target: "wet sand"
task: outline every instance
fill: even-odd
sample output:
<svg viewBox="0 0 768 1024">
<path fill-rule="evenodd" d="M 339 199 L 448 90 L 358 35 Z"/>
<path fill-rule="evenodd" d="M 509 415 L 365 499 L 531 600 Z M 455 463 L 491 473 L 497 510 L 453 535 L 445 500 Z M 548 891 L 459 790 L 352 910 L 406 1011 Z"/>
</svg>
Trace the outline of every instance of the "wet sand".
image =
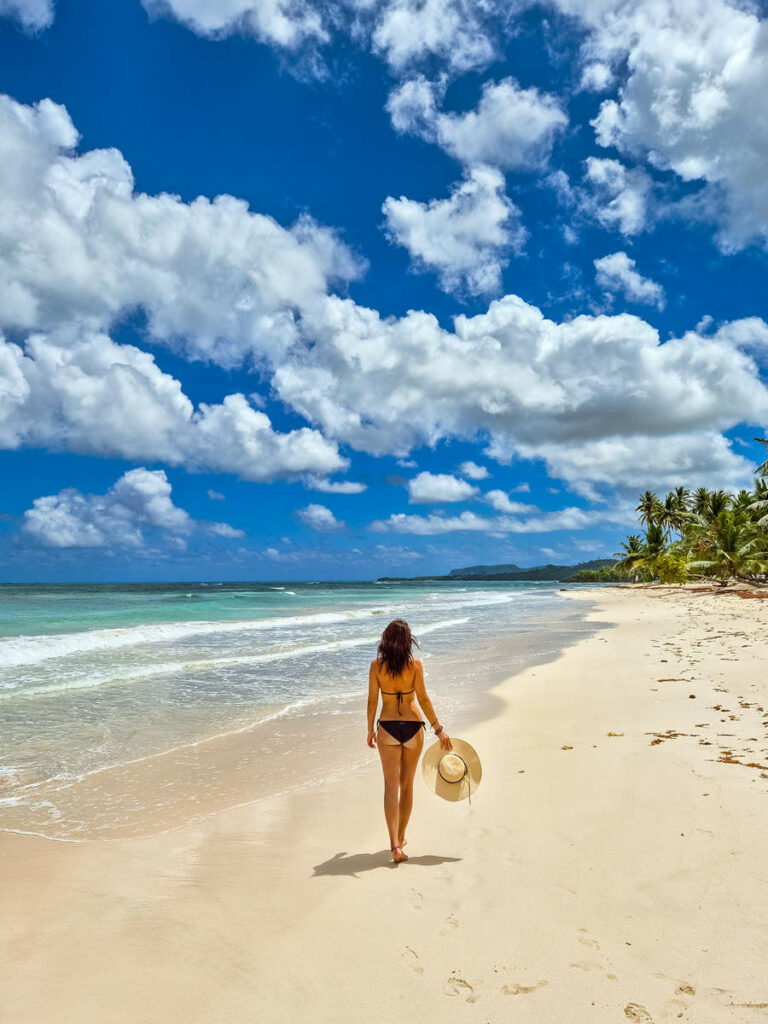
<svg viewBox="0 0 768 1024">
<path fill-rule="evenodd" d="M 149 838 L 74 844 L 8 834 L 1 835 L 0 1021 L 4 1024 L 140 1024 L 178 1019 L 187 1022 L 387 1021 L 402 1013 L 475 1022 L 514 1020 L 523 1024 L 590 1024 L 684 1020 L 705 1024 L 768 1020 L 768 984 L 763 967 L 768 940 L 768 739 L 768 657 L 764 642 L 768 604 L 685 590 L 607 589 L 587 592 L 596 631 L 553 661 L 528 668 L 496 687 L 497 714 L 464 730 L 446 719 L 447 728 L 472 742 L 483 758 L 484 780 L 471 805 L 440 802 L 418 781 L 406 864 L 391 867 L 381 811 L 381 774 L 375 754 L 357 771 L 300 791 L 217 813 L 192 825 Z"/>
</svg>

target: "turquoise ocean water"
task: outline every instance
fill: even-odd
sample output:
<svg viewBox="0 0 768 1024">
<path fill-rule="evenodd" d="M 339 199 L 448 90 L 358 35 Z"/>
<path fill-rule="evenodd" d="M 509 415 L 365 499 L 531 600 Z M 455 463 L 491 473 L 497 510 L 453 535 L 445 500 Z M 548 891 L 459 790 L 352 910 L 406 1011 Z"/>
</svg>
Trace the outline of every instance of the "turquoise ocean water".
<svg viewBox="0 0 768 1024">
<path fill-rule="evenodd" d="M 513 661 L 549 656 L 582 629 L 583 613 L 554 584 L 456 583 L 239 583 L 0 586 L 0 828 L 71 839 L 129 835 L 179 824 L 200 813 L 296 785 L 296 749 L 318 749 L 318 772 L 327 771 L 327 757 L 318 739 L 320 721 L 324 737 L 363 731 L 368 666 L 383 627 L 392 617 L 406 617 L 420 641 L 429 686 L 443 718 L 464 714 L 494 682 L 511 672 Z"/>
</svg>

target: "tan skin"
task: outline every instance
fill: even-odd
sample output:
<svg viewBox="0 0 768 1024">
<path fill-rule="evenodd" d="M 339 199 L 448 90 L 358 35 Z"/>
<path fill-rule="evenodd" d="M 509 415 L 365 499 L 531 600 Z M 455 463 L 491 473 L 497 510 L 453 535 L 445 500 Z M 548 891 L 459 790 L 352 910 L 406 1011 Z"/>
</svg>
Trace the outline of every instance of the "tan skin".
<svg viewBox="0 0 768 1024">
<path fill-rule="evenodd" d="M 420 729 L 414 738 L 413 745 L 406 746 L 396 742 L 383 730 L 375 728 L 376 713 L 380 694 L 382 706 L 379 718 L 383 720 L 422 721 L 421 708 L 428 723 L 436 730 L 441 729 L 434 708 L 425 688 L 423 665 L 419 659 L 414 659 L 399 676 L 389 676 L 380 660 L 376 659 L 370 665 L 367 710 L 368 735 L 367 746 L 378 748 L 384 776 L 384 810 L 394 861 L 400 862 L 408 859 L 401 849 L 406 843 L 405 832 L 412 810 L 414 776 L 424 741 L 424 732 Z M 452 750 L 451 740 L 443 728 L 438 738 L 441 748 L 447 751 Z M 398 697 L 380 692 L 404 692 L 412 689 L 415 693 L 406 693 L 398 710 Z"/>
</svg>

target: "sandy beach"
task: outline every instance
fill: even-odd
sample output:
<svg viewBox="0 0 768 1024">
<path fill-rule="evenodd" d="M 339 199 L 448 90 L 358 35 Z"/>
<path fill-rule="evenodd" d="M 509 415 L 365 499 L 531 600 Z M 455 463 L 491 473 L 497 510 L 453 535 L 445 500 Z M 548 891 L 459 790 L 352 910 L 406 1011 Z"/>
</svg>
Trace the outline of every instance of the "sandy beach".
<svg viewBox="0 0 768 1024">
<path fill-rule="evenodd" d="M 364 768 L 289 795 L 243 806 L 154 838 L 90 843 L 66 843 L 2 834 L 0 1020 L 5 1024 L 101 1024 L 165 1022 L 385 1022 L 408 1015 L 424 1019 L 533 1024 L 687 1021 L 703 1024 L 768 1021 L 768 987 L 763 963 L 768 942 L 768 656 L 764 642 L 768 603 L 688 588 L 616 588 L 573 595 L 595 601 L 595 632 L 549 664 L 528 668 L 495 689 L 500 713 L 465 732 L 460 722 L 446 721 L 448 730 L 469 740 L 482 756 L 485 777 L 471 805 L 440 802 L 418 781 L 406 865 L 391 866 L 381 810 L 381 776 L 376 754 Z M 361 685 L 360 743 L 364 743 L 364 692 Z"/>
</svg>

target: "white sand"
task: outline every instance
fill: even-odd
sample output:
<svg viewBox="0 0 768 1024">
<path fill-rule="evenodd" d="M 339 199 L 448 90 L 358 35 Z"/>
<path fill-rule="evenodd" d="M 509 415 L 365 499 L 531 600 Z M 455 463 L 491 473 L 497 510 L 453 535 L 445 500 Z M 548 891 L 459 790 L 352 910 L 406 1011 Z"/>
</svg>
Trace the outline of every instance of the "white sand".
<svg viewBox="0 0 768 1024">
<path fill-rule="evenodd" d="M 98 1024 L 286 1022 L 391 1022 L 406 1015 L 428 1020 L 554 1024 L 681 1020 L 704 1024 L 768 1021 L 768 658 L 764 644 L 768 604 L 731 597 L 655 590 L 603 590 L 597 617 L 607 625 L 549 665 L 529 669 L 500 686 L 503 712 L 465 736 L 482 754 L 485 776 L 472 805 L 443 803 L 418 783 L 406 865 L 390 867 L 381 806 L 380 767 L 373 751 L 369 768 L 308 791 L 220 813 L 205 822 L 150 839 L 76 845 L 2 835 L 0 1018 L 3 1024 Z M 361 683 L 361 738 L 363 743 L 364 689 Z"/>
</svg>

